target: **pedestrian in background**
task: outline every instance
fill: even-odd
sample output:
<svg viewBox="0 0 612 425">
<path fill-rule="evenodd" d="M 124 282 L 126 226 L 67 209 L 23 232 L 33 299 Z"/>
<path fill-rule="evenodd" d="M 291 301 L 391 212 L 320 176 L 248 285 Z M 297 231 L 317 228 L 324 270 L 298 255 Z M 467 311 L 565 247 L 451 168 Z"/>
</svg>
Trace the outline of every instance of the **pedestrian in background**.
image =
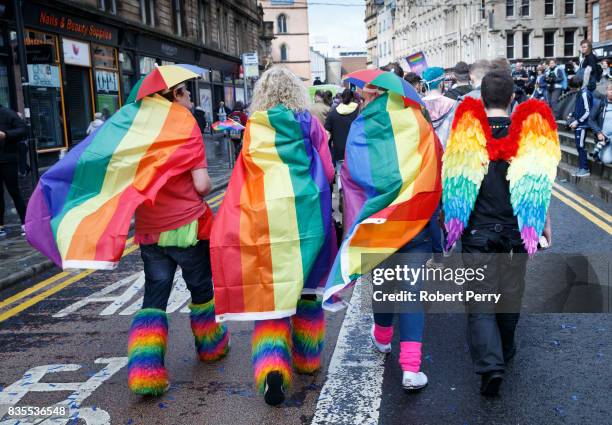
<svg viewBox="0 0 612 425">
<path fill-rule="evenodd" d="M 390 62 L 390 63 L 383 67 L 381 67 L 381 69 L 388 72 L 392 72 L 394 73 L 401 78 L 405 77 L 404 76 L 404 71 L 402 67 L 396 62 Z"/>
<path fill-rule="evenodd" d="M 103 113 L 97 111 L 94 115 L 94 120 L 90 122 L 90 123 L 86 131 L 87 135 L 89 135 L 95 131 L 99 128 L 104 124 L 104 118 Z"/>
<path fill-rule="evenodd" d="M 345 88 L 341 95 L 341 103 L 335 108 L 330 111 L 325 122 L 325 129 L 329 132 L 330 136 L 329 142 L 331 148 L 333 163 L 338 166 L 340 161 L 344 160 L 346 141 L 352 123 L 359 113 L 359 108 L 354 99 L 353 91 Z"/>
<path fill-rule="evenodd" d="M 416 91 L 419 95 L 423 95 L 423 85 L 422 78 L 417 74 L 413 72 L 409 72 L 405 75 L 404 79 L 413 86 Z"/>
<path fill-rule="evenodd" d="M 548 85 L 546 77 L 546 68 L 545 64 L 539 64 L 537 68 L 537 75 L 534 90 L 531 97 L 532 98 L 545 101 L 547 103 L 549 103 L 548 98 Z"/>
<path fill-rule="evenodd" d="M 612 139 L 612 79 L 607 81 L 607 87 L 606 98 L 602 99 L 594 99 L 594 105 L 593 112 L 589 120 L 589 125 L 594 133 L 597 144 L 591 155 L 595 160 L 601 160 L 600 154 L 603 149 L 609 144 Z"/>
<path fill-rule="evenodd" d="M 232 112 L 229 114 L 228 118 L 237 122 L 241 124 L 243 127 L 247 125 L 248 117 L 244 110 L 244 106 L 242 102 L 238 101 L 235 105 Z M 236 160 L 242 148 L 242 140 L 244 132 L 243 130 L 230 130 L 230 139 L 234 146 L 234 155 Z"/>
<path fill-rule="evenodd" d="M 470 83 L 469 71 L 469 67 L 466 62 L 460 61 L 455 66 L 452 71 L 454 78 L 456 82 L 451 89 L 444 93 L 445 96 L 453 100 L 457 100 L 459 97 L 463 96 L 472 90 L 472 87 Z"/>
<path fill-rule="evenodd" d="M 325 101 L 325 93 L 321 90 L 316 90 L 314 97 L 314 103 L 310 106 L 309 110 L 312 115 L 323 125 L 324 125 L 327 117 L 331 107 L 327 105 Z"/>
<path fill-rule="evenodd" d="M 12 199 L 18 214 L 21 224 L 22 236 L 24 233 L 24 223 L 26 207 L 21 195 L 18 182 L 18 149 L 20 141 L 26 137 L 26 125 L 15 112 L 10 109 L 0 105 L 0 238 L 7 235 L 4 223 L 5 210 L 4 191 L 5 186 Z"/>
<path fill-rule="evenodd" d="M 224 101 L 219 101 L 219 106 L 217 112 L 218 121 L 224 121 L 226 120 L 229 113 L 231 112 L 227 106 L 226 108 Z"/>
<path fill-rule="evenodd" d="M 197 122 L 201 132 L 203 134 L 206 129 L 207 125 L 206 116 L 204 109 L 202 106 L 197 106 L 194 108 L 193 115 Z"/>
<path fill-rule="evenodd" d="M 588 160 L 585 145 L 586 135 L 589 128 L 589 118 L 593 105 L 593 93 L 584 85 L 580 75 L 575 74 L 570 81 L 570 87 L 575 88 L 580 87 L 579 93 L 576 97 L 574 108 L 569 125 L 570 128 L 574 130 L 576 148 L 578 152 L 579 160 L 579 169 L 571 175 L 577 177 L 588 177 L 590 173 L 588 166 Z"/>
<path fill-rule="evenodd" d="M 549 104 L 554 111 L 561 95 L 567 88 L 568 79 L 563 65 L 557 65 L 555 59 L 550 59 L 546 77 L 548 93 Z"/>
<path fill-rule="evenodd" d="M 586 89 L 592 92 L 596 89 L 596 84 L 601 78 L 601 69 L 598 64 L 598 60 L 592 50 L 592 44 L 590 40 L 585 39 L 581 41 L 580 48 L 579 63 L 577 66 L 574 62 L 575 73 L 582 79 L 582 88 Z"/>
<path fill-rule="evenodd" d="M 515 101 L 519 104 L 527 100 L 527 85 L 529 81 L 529 76 L 527 72 L 523 67 L 522 62 L 516 62 L 514 70 L 512 71 L 512 75 L 514 82 L 515 86 L 514 90 L 515 96 Z"/>
</svg>

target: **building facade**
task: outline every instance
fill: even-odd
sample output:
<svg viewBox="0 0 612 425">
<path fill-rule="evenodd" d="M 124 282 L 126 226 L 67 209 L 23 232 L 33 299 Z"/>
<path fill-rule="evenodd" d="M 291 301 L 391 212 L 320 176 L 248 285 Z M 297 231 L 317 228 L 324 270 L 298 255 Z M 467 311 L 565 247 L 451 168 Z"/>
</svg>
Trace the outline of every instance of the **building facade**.
<svg viewBox="0 0 612 425">
<path fill-rule="evenodd" d="M 512 61 L 520 60 L 529 64 L 550 58 L 566 61 L 577 56 L 580 41 L 592 32 L 588 30 L 589 20 L 584 1 L 574 0 L 467 0 L 463 2 L 446 1 L 436 2 L 425 0 L 379 0 L 366 3 L 365 25 L 368 30 L 368 66 L 381 66 L 393 59 L 406 67 L 405 57 L 422 50 L 429 66 L 451 67 L 460 60 L 470 63 L 480 59 L 490 59 L 500 56 L 505 56 Z M 590 24 L 597 23 L 600 30 L 608 25 L 603 20 L 603 2 L 608 10 L 610 2 L 589 0 L 590 3 L 600 3 L 599 7 L 588 9 L 599 11 L 600 19 L 592 18 Z M 393 35 L 391 40 L 385 29 L 390 25 L 383 22 L 391 14 Z M 380 30 L 374 35 L 372 29 L 375 19 Z M 392 46 L 392 56 L 388 54 L 389 41 Z M 603 37 L 611 39 L 605 29 Z"/>
<path fill-rule="evenodd" d="M 311 77 L 311 85 L 316 80 L 325 83 L 327 79 L 326 76 L 326 57 L 320 52 L 310 47 L 310 55 Z"/>
<path fill-rule="evenodd" d="M 608 0 L 588 0 L 589 5 L 587 14 L 588 26 L 588 33 L 590 35 L 596 55 L 600 57 L 612 58 L 612 2 Z"/>
<path fill-rule="evenodd" d="M 86 130 L 96 111 L 108 116 L 122 106 L 135 83 L 158 64 L 187 63 L 201 66 L 206 70 L 201 80 L 189 83 L 194 103 L 204 108 L 210 121 L 214 119 L 215 105 L 223 99 L 230 107 L 236 100 L 245 100 L 244 85 L 240 75 L 241 53 L 258 52 L 263 64 L 272 35 L 263 22 L 263 11 L 254 0 L 74 0 L 36 1 L 24 0 L 22 8 L 24 39 L 31 96 L 30 107 L 31 121 L 39 154 L 50 154 L 72 146 L 86 137 Z M 17 59 L 18 42 L 16 32 L 15 12 L 11 7 L 11 1 L 0 0 L 0 6 L 5 6 L 0 22 L 0 102 L 23 112 L 20 68 Z"/>
<path fill-rule="evenodd" d="M 296 2 L 292 0 L 265 0 L 261 2 L 263 8 L 265 21 L 272 21 L 274 28 L 274 39 L 272 43 L 272 63 L 288 68 L 306 82 L 311 82 L 310 50 L 308 18 L 308 7 L 306 1 Z"/>
<path fill-rule="evenodd" d="M 373 68 L 377 67 L 378 61 L 378 51 L 377 47 L 378 33 L 378 26 L 377 22 L 378 8 L 380 0 L 366 0 L 365 13 L 365 17 L 364 21 L 366 26 L 367 36 L 366 40 L 367 60 L 367 68 Z"/>
</svg>

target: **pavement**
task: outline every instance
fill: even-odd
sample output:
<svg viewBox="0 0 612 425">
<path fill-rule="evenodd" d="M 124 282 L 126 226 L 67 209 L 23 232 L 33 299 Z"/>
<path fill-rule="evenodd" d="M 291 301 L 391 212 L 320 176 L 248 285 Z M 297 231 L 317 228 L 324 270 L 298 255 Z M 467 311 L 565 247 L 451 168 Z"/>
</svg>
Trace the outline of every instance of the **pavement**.
<svg viewBox="0 0 612 425">
<path fill-rule="evenodd" d="M 327 329 L 322 371 L 312 376 L 296 376 L 287 401 L 279 408 L 268 407 L 253 389 L 250 361 L 251 323 L 229 322 L 232 345 L 229 355 L 218 363 L 204 364 L 196 360 L 186 307 L 190 299 L 179 272 L 168 308 L 170 327 L 166 364 L 171 378 L 170 392 L 158 398 L 141 398 L 127 391 L 126 345 L 131 316 L 138 310 L 142 297 L 142 264 L 136 246 L 130 246 L 116 271 L 61 271 L 54 268 L 0 292 L 0 425 L 85 423 L 89 425 L 125 424 L 205 424 L 215 425 L 298 424 L 402 425 L 475 424 L 611 424 L 610 381 L 612 374 L 612 320 L 609 263 L 600 278 L 599 293 L 577 290 L 579 298 L 592 297 L 607 313 L 523 314 L 517 332 L 518 352 L 509 369 L 498 398 L 482 398 L 478 392 L 479 378 L 473 373 L 465 339 L 465 317 L 458 313 L 429 313 L 426 318 L 422 370 L 429 376 L 429 385 L 419 392 L 407 394 L 401 388 L 397 338 L 393 343 L 393 352 L 387 356 L 373 352 L 369 338 L 371 319 L 367 283 L 357 284 L 349 310 L 326 314 Z M 612 207 L 564 182 L 556 183 L 551 204 L 553 247 L 539 255 L 578 254 L 590 261 L 590 254 L 609 256 L 612 239 Z M 537 261 L 529 262 L 525 300 L 526 306 L 541 295 L 543 280 Z M 16 407 L 56 407 L 68 412 L 63 418 L 49 419 L 33 414 L 4 415 Z M 223 190 L 208 198 L 214 209 L 221 203 Z"/>
<path fill-rule="evenodd" d="M 0 238 L 0 259 L 2 266 L 0 273 L 0 290 L 28 278 L 36 275 L 52 267 L 53 263 L 40 253 L 29 245 L 21 233 L 20 222 L 12 200 L 5 189 L 2 194 L 5 198 L 6 211 L 5 216 L 5 226 L 8 236 Z M 229 142 L 223 140 L 223 135 L 213 135 L 205 134 L 204 138 L 209 171 L 213 186 L 212 193 L 219 191 L 227 185 L 231 171 L 228 148 Z M 28 176 L 19 179 L 20 189 L 26 204 L 33 190 L 32 179 Z"/>
</svg>

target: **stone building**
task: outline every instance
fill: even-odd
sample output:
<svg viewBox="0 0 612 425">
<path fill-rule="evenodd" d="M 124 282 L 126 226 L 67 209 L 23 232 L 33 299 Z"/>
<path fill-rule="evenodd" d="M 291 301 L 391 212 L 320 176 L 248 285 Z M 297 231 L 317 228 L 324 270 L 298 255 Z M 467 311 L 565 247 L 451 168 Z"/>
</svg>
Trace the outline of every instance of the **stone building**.
<svg viewBox="0 0 612 425">
<path fill-rule="evenodd" d="M 608 0 L 588 0 L 588 12 L 587 16 L 588 24 L 588 33 L 593 43 L 596 54 L 600 57 L 612 58 L 612 1 Z"/>
<path fill-rule="evenodd" d="M 264 12 L 264 21 L 273 21 L 274 31 L 274 39 L 272 43 L 272 62 L 288 68 L 306 82 L 311 82 L 310 50 L 308 16 L 308 7 L 306 1 L 294 2 L 294 0 L 263 0 L 261 4 Z"/>
<path fill-rule="evenodd" d="M 258 52 L 262 67 L 273 37 L 270 25 L 263 20 L 263 9 L 253 0 L 62 0 L 48 1 L 22 0 L 24 38 L 31 92 L 31 120 L 40 155 L 53 153 L 77 143 L 86 136 L 86 130 L 96 111 L 108 115 L 122 106 L 134 84 L 157 65 L 185 63 L 201 66 L 206 70 L 201 80 L 188 83 L 194 103 L 205 108 L 209 121 L 215 119 L 215 106 L 223 99 L 230 107 L 238 100 L 248 100 L 240 73 L 241 53 Z M 14 9 L 10 0 L 0 0 L 3 12 L 0 16 L 0 102 L 23 112 L 23 101 L 17 57 L 18 44 Z"/>
<path fill-rule="evenodd" d="M 378 61 L 378 50 L 377 46 L 378 34 L 377 17 L 380 0 L 366 0 L 365 15 L 365 22 L 367 34 L 366 42 L 367 58 L 367 68 L 377 67 Z"/>
</svg>

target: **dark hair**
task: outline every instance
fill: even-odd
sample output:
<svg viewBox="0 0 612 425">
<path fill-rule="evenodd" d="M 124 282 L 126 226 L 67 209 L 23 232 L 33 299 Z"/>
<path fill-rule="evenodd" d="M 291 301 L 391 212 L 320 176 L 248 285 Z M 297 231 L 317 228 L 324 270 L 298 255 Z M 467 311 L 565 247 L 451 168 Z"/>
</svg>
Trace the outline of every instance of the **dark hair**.
<svg viewBox="0 0 612 425">
<path fill-rule="evenodd" d="M 422 78 L 417 74 L 413 72 L 409 72 L 405 75 L 404 79 L 412 85 L 414 86 L 419 83 L 422 82 Z"/>
<path fill-rule="evenodd" d="M 487 73 L 484 77 L 481 84 L 481 96 L 485 108 L 497 108 L 504 109 L 508 107 L 511 101 L 512 95 L 514 92 L 514 82 L 510 74 L 501 70 L 495 70 L 495 71 Z"/>
<path fill-rule="evenodd" d="M 244 106 L 242 102 L 241 101 L 237 101 L 234 106 L 233 111 L 242 112 L 244 110 Z"/>
<path fill-rule="evenodd" d="M 455 66 L 453 69 L 453 72 L 458 82 L 469 82 L 469 67 L 467 63 L 463 61 L 459 61 Z"/>
<path fill-rule="evenodd" d="M 324 94 L 322 90 L 318 89 L 319 90 L 316 90 L 314 95 L 315 97 L 319 97 L 324 98 Z"/>
<path fill-rule="evenodd" d="M 326 106 L 331 106 L 333 102 L 333 93 L 329 90 L 327 90 L 323 92 L 322 96 L 324 104 L 328 105 Z"/>
<path fill-rule="evenodd" d="M 354 98 L 353 91 L 347 88 L 344 90 L 341 95 L 342 103 L 347 105 L 351 103 L 352 102 Z"/>
<path fill-rule="evenodd" d="M 184 86 L 178 88 L 178 90 L 175 85 L 174 87 L 170 88 L 168 92 L 164 93 L 160 93 L 160 95 L 171 102 L 174 102 L 176 99 L 174 95 L 174 91 L 176 90 L 178 96 L 182 95 L 185 88 Z"/>
<path fill-rule="evenodd" d="M 495 71 L 505 72 L 509 74 L 511 74 L 512 71 L 511 66 L 508 60 L 504 57 L 498 57 L 490 61 L 491 69 L 492 72 Z"/>
<path fill-rule="evenodd" d="M 577 74 L 576 74 L 569 80 L 569 84 L 568 84 L 570 88 L 579 88 L 582 86 L 583 82 L 583 78 Z"/>
<path fill-rule="evenodd" d="M 592 43 L 591 41 L 587 39 L 583 39 L 580 43 L 581 47 L 584 43 L 585 44 L 588 46 L 589 50 L 592 50 Z"/>
<path fill-rule="evenodd" d="M 382 70 L 390 72 L 393 72 L 401 78 L 403 78 L 404 74 L 404 72 L 401 66 L 396 62 L 390 62 L 390 63 L 383 67 L 381 67 Z"/>
</svg>

